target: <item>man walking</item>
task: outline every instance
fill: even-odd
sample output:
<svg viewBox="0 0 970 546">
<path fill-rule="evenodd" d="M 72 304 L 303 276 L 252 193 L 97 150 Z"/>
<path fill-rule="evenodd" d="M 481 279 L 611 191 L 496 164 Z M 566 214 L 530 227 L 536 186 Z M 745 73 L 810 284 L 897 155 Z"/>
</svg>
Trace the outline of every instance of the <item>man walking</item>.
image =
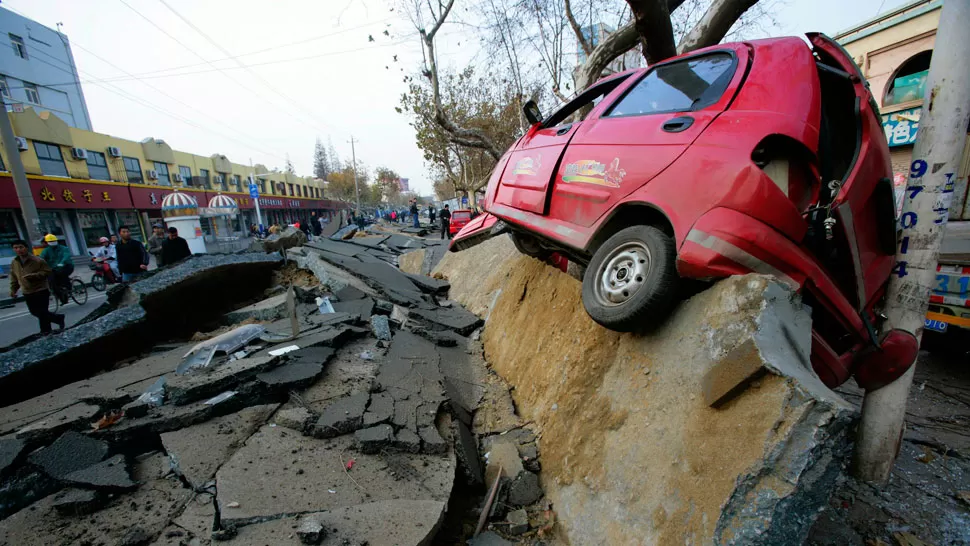
<svg viewBox="0 0 970 546">
<path fill-rule="evenodd" d="M 419 225 L 419 211 L 416 199 L 411 199 L 410 213 L 413 219 L 413 227 L 418 229 Z"/>
<path fill-rule="evenodd" d="M 150 255 L 155 258 L 156 266 L 160 267 L 166 263 L 162 259 L 162 245 L 165 240 L 165 232 L 162 224 L 157 223 L 153 225 L 153 234 L 149 238 L 147 242 L 147 249 Z"/>
<path fill-rule="evenodd" d="M 433 204 L 430 204 L 428 210 L 430 224 L 434 224 L 436 215 L 436 212 Z"/>
<path fill-rule="evenodd" d="M 40 327 L 40 334 L 45 335 L 51 333 L 51 323 L 56 324 L 62 330 L 65 326 L 65 315 L 52 313 L 48 309 L 50 294 L 48 288 L 48 279 L 52 272 L 48 264 L 42 259 L 31 254 L 30 247 L 26 241 L 16 240 L 11 244 L 16 256 L 11 263 L 10 282 L 10 297 L 15 297 L 18 290 L 22 290 L 30 314 L 38 318 Z"/>
<path fill-rule="evenodd" d="M 189 256 L 192 254 L 185 239 L 178 236 L 178 229 L 171 226 L 168 230 L 168 238 L 162 244 L 162 252 L 161 254 L 165 264 L 173 264 Z"/>
<path fill-rule="evenodd" d="M 449 205 L 446 203 L 440 213 L 441 227 L 441 239 L 451 239 L 450 228 L 450 223 L 451 213 L 449 209 Z"/>
<path fill-rule="evenodd" d="M 52 280 L 54 285 L 57 289 L 57 295 L 62 305 L 67 303 L 70 290 L 69 279 L 75 268 L 70 251 L 66 246 L 60 245 L 55 235 L 51 234 L 47 234 L 44 238 L 46 246 L 39 257 L 48 264 L 52 271 Z"/>
<path fill-rule="evenodd" d="M 119 269 L 122 275 L 122 282 L 127 283 L 133 282 L 142 276 L 148 268 L 149 256 L 143 244 L 139 241 L 131 238 L 131 234 L 130 229 L 126 226 L 119 227 L 120 240 L 116 246 L 116 252 Z"/>
</svg>

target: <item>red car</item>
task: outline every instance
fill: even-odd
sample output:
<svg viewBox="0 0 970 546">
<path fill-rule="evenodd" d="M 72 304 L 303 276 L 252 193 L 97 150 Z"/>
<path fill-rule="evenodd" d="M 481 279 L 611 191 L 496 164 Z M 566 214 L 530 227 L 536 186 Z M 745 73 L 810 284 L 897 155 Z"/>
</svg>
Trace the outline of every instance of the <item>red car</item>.
<svg viewBox="0 0 970 546">
<path fill-rule="evenodd" d="M 453 241 L 451 250 L 459 250 L 502 228 L 509 231 L 519 251 L 543 259 L 555 251 L 586 267 L 582 288 L 584 307 L 595 321 L 614 330 L 631 331 L 665 318 L 677 301 L 678 287 L 685 278 L 707 280 L 753 272 L 770 274 L 799 291 L 813 315 L 811 364 L 827 386 L 839 385 L 854 374 L 862 387 L 875 388 L 896 378 L 908 369 L 918 349 L 914 336 L 898 330 L 883 331 L 880 308 L 894 264 L 896 223 L 889 153 L 877 108 L 863 76 L 845 50 L 823 34 L 808 34 L 809 42 L 793 37 L 717 45 L 653 65 L 604 78 L 544 120 L 533 102 L 526 106 L 526 116 L 534 125 L 500 158 L 488 184 L 484 207 L 488 213 L 469 224 Z"/>
<path fill-rule="evenodd" d="M 459 209 L 452 212 L 449 227 L 450 234 L 454 236 L 472 220 L 472 211 L 465 209 Z"/>
</svg>

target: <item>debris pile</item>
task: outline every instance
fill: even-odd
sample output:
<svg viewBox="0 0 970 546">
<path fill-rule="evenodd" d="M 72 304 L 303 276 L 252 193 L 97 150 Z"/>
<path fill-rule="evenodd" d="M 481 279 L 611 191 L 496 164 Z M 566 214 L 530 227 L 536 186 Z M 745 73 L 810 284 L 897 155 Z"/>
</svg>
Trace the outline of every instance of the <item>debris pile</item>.
<svg viewBox="0 0 970 546">
<path fill-rule="evenodd" d="M 210 324 L 215 330 L 153 343 L 141 357 L 127 360 L 102 373 L 0 409 L 0 544 L 46 544 L 207 545 L 219 540 L 239 544 L 427 544 L 444 525 L 456 541 L 472 535 L 489 475 L 482 455 L 512 449 L 521 469 L 504 471 L 501 491 L 488 512 L 494 530 L 508 536 L 529 530 L 529 519 L 509 511 L 523 507 L 541 514 L 536 440 L 516 416 L 507 388 L 484 365 L 476 330 L 483 321 L 445 298 L 448 283 L 403 273 L 393 265 L 402 249 L 433 246 L 395 234 L 342 242 L 326 240 L 288 249 L 288 255 L 313 274 L 314 284 L 288 264 L 259 288 L 263 300 L 243 298 Z M 457 486 L 469 510 L 449 510 Z M 507 519 L 517 517 L 515 529 L 502 527 Z M 150 316 L 159 302 L 144 307 Z M 275 280 L 289 284 L 266 288 Z"/>
</svg>

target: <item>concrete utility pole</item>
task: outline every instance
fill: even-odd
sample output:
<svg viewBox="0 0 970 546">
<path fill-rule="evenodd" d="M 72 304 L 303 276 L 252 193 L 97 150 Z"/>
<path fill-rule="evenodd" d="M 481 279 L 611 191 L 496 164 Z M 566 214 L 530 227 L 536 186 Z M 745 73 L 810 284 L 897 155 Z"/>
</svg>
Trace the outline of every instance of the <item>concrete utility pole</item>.
<svg viewBox="0 0 970 546">
<path fill-rule="evenodd" d="M 895 269 L 887 293 L 887 314 L 891 327 L 912 332 L 919 339 L 922 333 L 931 290 L 935 280 L 938 256 L 970 119 L 970 32 L 970 3 L 966 0 L 948 0 L 943 6 L 926 86 L 926 92 L 900 220 L 902 230 Z M 854 460 L 854 471 L 857 477 L 868 482 L 887 483 L 901 442 L 908 395 L 915 372 L 915 364 L 894 383 L 865 394 Z"/>
<path fill-rule="evenodd" d="M 3 108 L 0 117 L 0 134 L 10 165 L 10 169 L 23 216 L 26 223 L 28 238 L 31 245 L 39 245 L 42 237 L 38 212 L 32 196 L 20 155 L 20 151 L 17 147 L 13 130 L 6 107 L 6 102 L 0 95 L 0 104 Z"/>
<path fill-rule="evenodd" d="M 358 177 L 356 164 L 355 149 L 355 140 L 353 136 L 351 136 L 350 143 L 352 147 L 352 154 L 353 168 L 355 187 L 357 210 L 357 214 L 360 214 L 361 210 L 360 198 L 360 194 L 358 182 Z"/>
</svg>

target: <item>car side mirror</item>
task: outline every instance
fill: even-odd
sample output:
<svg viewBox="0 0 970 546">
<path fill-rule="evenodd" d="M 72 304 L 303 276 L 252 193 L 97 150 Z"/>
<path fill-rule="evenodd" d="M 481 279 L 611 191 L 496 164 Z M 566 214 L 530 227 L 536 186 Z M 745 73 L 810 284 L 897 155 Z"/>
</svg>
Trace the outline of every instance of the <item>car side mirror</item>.
<svg viewBox="0 0 970 546">
<path fill-rule="evenodd" d="M 524 105 L 523 110 L 525 118 L 533 125 L 541 123 L 543 118 L 540 110 L 534 100 L 530 100 Z"/>
</svg>

